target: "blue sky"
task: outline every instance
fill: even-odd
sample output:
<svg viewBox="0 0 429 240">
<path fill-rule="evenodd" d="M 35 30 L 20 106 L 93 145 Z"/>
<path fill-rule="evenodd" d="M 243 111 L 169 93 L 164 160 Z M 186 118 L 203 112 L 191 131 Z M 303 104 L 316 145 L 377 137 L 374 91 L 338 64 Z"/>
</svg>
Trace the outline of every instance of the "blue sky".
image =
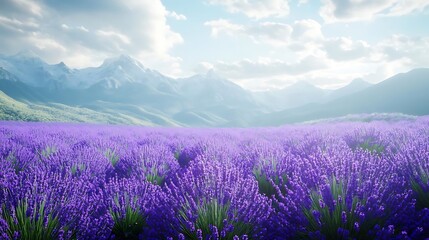
<svg viewBox="0 0 429 240">
<path fill-rule="evenodd" d="M 420 67 L 429 67 L 429 29 L 425 23 L 429 22 L 429 2 L 424 0 L 324 0 L 320 1 L 290 0 L 267 0 L 263 1 L 249 0 L 132 0 L 128 1 L 112 0 L 66 0 L 62 1 L 46 0 L 1 0 L 0 15 L 0 54 L 11 55 L 23 50 L 31 50 L 49 63 L 64 62 L 71 67 L 80 68 L 99 65 L 106 58 L 124 54 L 134 57 L 148 67 L 173 77 L 183 77 L 212 70 L 247 89 L 258 90 L 281 88 L 299 81 L 306 81 L 324 88 L 337 88 L 357 78 L 375 83 L 395 74 Z"/>
</svg>

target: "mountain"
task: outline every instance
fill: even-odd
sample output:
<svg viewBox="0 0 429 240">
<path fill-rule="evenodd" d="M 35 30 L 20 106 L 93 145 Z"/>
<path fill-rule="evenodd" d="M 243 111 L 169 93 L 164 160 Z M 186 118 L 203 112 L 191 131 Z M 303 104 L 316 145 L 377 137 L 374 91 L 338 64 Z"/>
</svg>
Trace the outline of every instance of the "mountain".
<svg viewBox="0 0 429 240">
<path fill-rule="evenodd" d="M 0 57 L 0 67 L 14 75 L 21 81 L 25 84 L 32 87 L 41 87 L 51 89 L 57 89 L 65 87 L 66 81 L 65 81 L 72 72 L 67 66 L 63 63 L 52 65 L 46 63 L 31 51 L 25 51 L 12 56 L 8 56 Z"/>
<path fill-rule="evenodd" d="M 418 116 L 399 113 L 373 113 L 365 114 L 367 113 L 363 114 L 350 114 L 339 117 L 328 118 L 312 120 L 311 121 L 301 122 L 304 124 L 309 124 L 330 123 L 353 122 L 370 122 L 375 121 L 392 122 L 411 121 L 415 121 L 418 117 Z"/>
<path fill-rule="evenodd" d="M 180 94 L 186 98 L 193 107 L 204 107 L 216 105 L 226 105 L 240 108 L 255 104 L 254 100 L 249 92 L 245 90 L 238 85 L 226 79 L 219 76 L 212 70 L 203 75 L 201 74 L 179 80 L 179 88 Z"/>
<path fill-rule="evenodd" d="M 169 113 L 177 111 L 178 108 L 181 108 L 181 96 L 177 93 L 176 81 L 164 76 L 157 72 L 146 68 L 136 60 L 130 57 L 122 55 L 116 58 L 107 59 L 103 64 L 96 68 L 91 68 L 85 69 L 77 73 L 75 79 L 79 79 L 79 85 L 85 97 L 85 103 L 95 101 L 101 101 L 114 103 L 131 104 L 144 106 L 148 108 L 160 109 Z M 85 82 L 86 79 L 91 79 L 91 82 Z"/>
<path fill-rule="evenodd" d="M 99 67 L 93 67 L 82 69 L 71 69 L 62 62 L 55 64 L 47 64 L 35 54 L 29 51 L 25 51 L 12 56 L 0 56 L 0 67 L 14 75 L 21 81 L 26 84 L 33 87 L 41 87 L 46 88 L 56 84 L 59 87 L 70 89 L 86 89 L 96 84 L 105 88 L 118 88 L 123 85 L 131 83 L 144 83 L 152 87 L 156 88 L 158 84 L 162 84 L 171 80 L 157 72 L 146 68 L 138 61 L 126 55 L 122 55 L 118 57 L 106 59 Z"/>
<path fill-rule="evenodd" d="M 334 90 L 330 90 L 319 88 L 305 81 L 299 81 L 292 85 L 279 90 L 255 93 L 255 98 L 264 103 L 269 108 L 275 111 L 279 111 L 289 109 L 300 107 L 311 104 L 322 103 L 328 102 L 363 90 L 372 85 L 362 79 L 355 79 L 347 85 L 341 88 Z"/>
<path fill-rule="evenodd" d="M 305 81 L 299 81 L 292 85 L 279 90 L 264 92 L 256 93 L 259 100 L 265 103 L 266 106 L 270 107 L 274 110 L 283 110 L 302 106 L 313 103 L 321 102 L 326 100 L 330 92 L 329 90 L 325 90 L 317 87 Z"/>
<path fill-rule="evenodd" d="M 178 80 L 179 84 L 179 92 L 186 102 L 183 110 L 174 115 L 174 119 L 183 122 L 190 122 L 197 126 L 206 126 L 216 122 L 218 126 L 227 126 L 234 125 L 233 122 L 240 122 L 240 125 L 247 125 L 248 120 L 262 113 L 263 106 L 257 102 L 251 93 L 238 85 L 218 75 L 214 71 L 210 71 L 206 74 L 198 75 Z"/>
<path fill-rule="evenodd" d="M 212 72 L 183 79 L 173 79 L 165 76 L 156 71 L 146 68 L 139 62 L 131 57 L 123 55 L 113 58 L 106 59 L 100 66 L 82 69 L 70 69 L 63 63 L 51 65 L 45 63 L 39 58 L 27 52 L 8 57 L 0 56 L 0 81 L 0 89 L 13 98 L 20 101 L 41 104 L 48 104 L 57 103 L 73 107 L 84 107 L 98 112 L 122 114 L 154 123 L 154 124 L 175 126 L 180 125 L 219 126 L 238 121 L 242 118 L 250 119 L 260 112 L 258 103 L 254 100 L 252 94 L 230 81 L 219 76 Z"/>
<path fill-rule="evenodd" d="M 328 98 L 330 99 L 328 101 L 343 97 L 363 90 L 371 86 L 372 84 L 367 82 L 360 78 L 356 79 L 355 79 L 347 85 L 341 88 L 335 90 L 330 93 Z"/>
<path fill-rule="evenodd" d="M 88 88 L 96 84 L 100 87 L 108 89 L 116 89 L 128 84 L 144 83 L 146 86 L 157 89 L 159 85 L 164 84 L 172 80 L 153 70 L 145 68 L 142 64 L 133 58 L 125 55 L 120 55 L 122 56 L 106 59 L 99 67 L 82 69 L 74 74 L 71 80 L 74 88 L 84 89 Z"/>
<path fill-rule="evenodd" d="M 425 68 L 412 70 L 406 73 L 398 74 L 379 83 L 357 92 L 339 98 L 323 104 L 313 104 L 309 106 L 300 107 L 268 114 L 257 119 L 252 123 L 256 125 L 282 125 L 282 124 L 308 121 L 318 119 L 330 118 L 342 116 L 350 114 L 389 113 L 399 113 L 411 115 L 429 115 L 429 96 L 428 92 L 429 86 L 429 69 Z"/>
<path fill-rule="evenodd" d="M 428 105 L 429 69 L 418 69 L 394 76 L 376 85 L 369 84 L 361 79 L 356 79 L 346 86 L 336 90 L 326 90 L 316 87 L 305 81 L 299 81 L 292 85 L 279 90 L 255 93 L 245 89 L 212 71 L 185 78 L 175 79 L 165 76 L 158 72 L 147 68 L 134 58 L 124 55 L 107 59 L 100 66 L 81 69 L 72 69 L 62 62 L 55 64 L 48 64 L 31 52 L 22 52 L 12 56 L 0 56 L 0 88 L 2 101 L 0 101 L 1 114 L 0 119 L 17 119 L 37 121 L 74 121 L 168 126 L 233 127 L 267 126 L 337 117 L 350 114 L 373 113 L 390 113 L 395 112 L 413 115 L 422 115 L 429 114 Z"/>
<path fill-rule="evenodd" d="M 45 96 L 36 88 L 28 85 L 23 82 L 17 77 L 13 74 L 6 70 L 2 67 L 0 67 L 0 89 L 6 94 L 14 99 L 19 100 L 37 102 L 46 100 Z"/>
<path fill-rule="evenodd" d="M 98 112 L 85 108 L 76 108 L 60 104 L 46 104 L 42 105 L 25 103 L 17 101 L 7 96 L 4 92 L 0 91 L 0 119 L 3 120 L 28 121 L 73 122 L 98 123 L 121 124 L 129 124 L 150 126 L 154 124 L 150 121 L 145 121 L 141 119 L 131 117 L 122 115 L 103 113 Z"/>
</svg>

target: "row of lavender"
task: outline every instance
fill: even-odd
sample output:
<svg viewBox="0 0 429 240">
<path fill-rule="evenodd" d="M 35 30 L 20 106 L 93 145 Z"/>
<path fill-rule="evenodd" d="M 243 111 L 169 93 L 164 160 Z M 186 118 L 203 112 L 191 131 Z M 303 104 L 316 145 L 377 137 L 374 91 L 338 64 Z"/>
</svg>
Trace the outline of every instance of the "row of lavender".
<svg viewBox="0 0 429 240">
<path fill-rule="evenodd" d="M 0 239 L 207 239 L 409 239 L 419 239 L 429 236 L 429 118 L 421 118 L 411 122 L 383 123 L 343 123 L 256 129 L 179 129 L 0 122 Z"/>
</svg>

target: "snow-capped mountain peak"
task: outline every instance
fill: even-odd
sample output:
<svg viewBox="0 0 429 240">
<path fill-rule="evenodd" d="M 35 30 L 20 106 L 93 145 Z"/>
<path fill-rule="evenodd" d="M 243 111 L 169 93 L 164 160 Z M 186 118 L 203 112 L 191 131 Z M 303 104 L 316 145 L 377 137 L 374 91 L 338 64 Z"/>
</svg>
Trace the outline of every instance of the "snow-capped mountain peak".
<svg viewBox="0 0 429 240">
<path fill-rule="evenodd" d="M 148 85 L 153 84 L 155 85 L 167 78 L 155 71 L 144 67 L 144 65 L 135 58 L 125 55 L 121 55 L 119 56 L 106 59 L 99 67 L 83 69 L 73 74 L 71 88 L 88 88 L 92 86 L 100 87 L 110 89 L 119 88 L 124 85 L 128 84 L 143 83 Z"/>
<path fill-rule="evenodd" d="M 0 57 L 0 67 L 1 67 L 17 77 L 23 82 L 31 86 L 40 87 L 51 88 L 54 86 L 58 86 L 58 83 L 62 81 L 63 77 L 67 72 L 58 68 L 56 65 L 50 65 L 46 63 L 38 56 L 34 52 L 30 51 L 23 51 L 11 56 Z"/>
<path fill-rule="evenodd" d="M 30 50 L 23 50 L 25 51 L 21 51 L 16 54 L 12 56 L 11 57 L 11 58 L 18 59 L 40 59 L 40 58 L 37 54 Z"/>
<path fill-rule="evenodd" d="M 209 69 L 211 70 L 208 70 L 204 77 L 208 79 L 222 79 L 224 78 L 220 76 L 214 69 Z"/>
<path fill-rule="evenodd" d="M 127 55 L 121 55 L 117 57 L 107 58 L 100 67 L 101 68 L 113 68 L 126 69 L 128 70 L 137 69 L 141 71 L 147 71 L 147 69 L 139 61 L 132 57 Z"/>
<path fill-rule="evenodd" d="M 150 85 L 156 85 L 168 78 L 157 72 L 144 67 L 143 64 L 133 57 L 125 55 L 106 59 L 99 67 L 82 69 L 71 69 L 63 62 L 56 64 L 48 64 L 44 61 L 32 51 L 23 51 L 11 56 L 0 56 L 0 67 L 16 76 L 23 82 L 31 86 L 38 87 L 42 87 L 55 88 L 59 87 L 77 89 L 83 89 L 88 88 L 100 82 L 99 86 L 103 86 L 107 88 L 118 88 L 125 84 L 132 83 L 144 83 Z"/>
</svg>

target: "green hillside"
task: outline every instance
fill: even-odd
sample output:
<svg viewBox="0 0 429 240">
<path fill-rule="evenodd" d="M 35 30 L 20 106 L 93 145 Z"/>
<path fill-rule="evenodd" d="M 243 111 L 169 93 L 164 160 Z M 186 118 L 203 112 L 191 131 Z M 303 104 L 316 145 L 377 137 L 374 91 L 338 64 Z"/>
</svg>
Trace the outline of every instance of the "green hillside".
<svg viewBox="0 0 429 240">
<path fill-rule="evenodd" d="M 5 120 L 28 121 L 36 121 L 75 122 L 100 123 L 119 124 L 152 125 L 154 125 L 148 121 L 144 121 L 124 114 L 104 113 L 97 112 L 86 108 L 71 107 L 61 104 L 53 103 L 41 105 L 22 102 L 17 101 L 7 96 L 4 92 L 0 91 L 0 119 Z"/>
</svg>

